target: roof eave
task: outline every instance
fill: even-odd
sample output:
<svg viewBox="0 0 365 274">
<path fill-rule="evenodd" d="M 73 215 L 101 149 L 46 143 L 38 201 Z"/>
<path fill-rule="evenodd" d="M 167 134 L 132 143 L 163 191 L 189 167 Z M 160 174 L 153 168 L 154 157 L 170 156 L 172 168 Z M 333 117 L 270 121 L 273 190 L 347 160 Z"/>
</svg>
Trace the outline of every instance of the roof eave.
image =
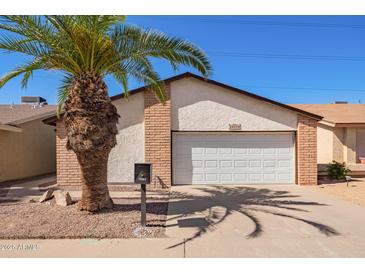
<svg viewBox="0 0 365 274">
<path fill-rule="evenodd" d="M 50 110 L 50 111 L 43 113 L 39 113 L 41 114 L 34 115 L 24 118 L 16 120 L 9 122 L 8 122 L 5 124 L 17 125 L 25 123 L 31 121 L 35 120 L 49 117 L 53 117 L 55 113 L 55 110 Z"/>
<path fill-rule="evenodd" d="M 334 127 L 336 126 L 336 123 L 329 121 L 328 121 L 324 119 L 322 119 L 319 123 L 327 126 Z"/>
<path fill-rule="evenodd" d="M 23 131 L 22 128 L 17 127 L 17 126 L 5 124 L 0 124 L 0 130 L 3 130 L 13 132 L 21 133 Z"/>
<path fill-rule="evenodd" d="M 47 125 L 56 126 L 56 123 L 58 119 L 57 116 L 58 115 L 54 115 L 52 116 L 42 120 L 43 123 Z M 64 114 L 62 113 L 59 115 L 61 116 Z"/>
<path fill-rule="evenodd" d="M 163 82 L 166 84 L 170 83 L 177 80 L 189 77 L 195 77 L 193 76 L 199 77 L 201 76 L 199 76 L 189 72 L 186 72 L 175 76 L 164 79 Z M 145 91 L 147 88 L 148 90 L 148 86 L 143 86 L 129 91 L 128 94 L 129 95 L 133 95 L 137 93 Z M 126 98 L 125 93 L 123 93 L 121 94 L 115 95 L 110 97 L 112 101 L 123 98 Z M 201 77 L 203 79 L 207 79 L 202 77 Z"/>
<path fill-rule="evenodd" d="M 358 122 L 360 123 L 337 123 L 336 122 L 335 127 L 345 128 L 343 127 L 350 127 L 354 128 L 359 127 L 357 128 L 362 128 L 364 127 L 365 129 L 365 123 Z"/>
</svg>

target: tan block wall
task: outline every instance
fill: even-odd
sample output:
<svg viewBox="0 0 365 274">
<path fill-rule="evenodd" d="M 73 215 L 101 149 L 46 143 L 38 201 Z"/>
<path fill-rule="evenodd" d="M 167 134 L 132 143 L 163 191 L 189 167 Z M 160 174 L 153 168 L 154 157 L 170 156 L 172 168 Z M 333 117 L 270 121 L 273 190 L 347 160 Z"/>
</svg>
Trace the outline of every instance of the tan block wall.
<svg viewBox="0 0 365 274">
<path fill-rule="evenodd" d="M 152 171 L 153 169 L 153 185 L 157 187 L 166 187 L 171 186 L 171 112 L 170 89 L 169 84 L 166 88 L 168 99 L 164 104 L 160 103 L 153 93 L 149 91 L 144 91 L 145 113 L 145 161 L 153 164 Z"/>
<path fill-rule="evenodd" d="M 56 128 L 56 153 L 57 175 L 57 184 L 61 186 L 80 185 L 81 171 L 77 159 L 76 154 L 72 151 L 66 149 L 66 145 L 67 139 L 63 121 L 58 121 Z"/>
<path fill-rule="evenodd" d="M 310 185 L 317 184 L 317 120 L 302 115 L 298 115 L 297 143 L 297 180 L 298 184 L 303 185 Z"/>
</svg>

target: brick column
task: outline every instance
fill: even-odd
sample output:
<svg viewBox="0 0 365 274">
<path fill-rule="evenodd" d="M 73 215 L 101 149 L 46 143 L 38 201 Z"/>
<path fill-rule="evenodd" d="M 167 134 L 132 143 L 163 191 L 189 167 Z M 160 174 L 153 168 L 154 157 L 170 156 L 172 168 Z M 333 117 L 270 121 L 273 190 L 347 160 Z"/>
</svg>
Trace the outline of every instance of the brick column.
<svg viewBox="0 0 365 274">
<path fill-rule="evenodd" d="M 317 124 L 317 120 L 303 115 L 298 115 L 297 142 L 297 181 L 299 185 L 310 185 L 317 184 Z"/>
<path fill-rule="evenodd" d="M 170 90 L 170 86 L 166 85 L 167 101 L 163 104 L 159 102 L 159 101 L 151 91 L 144 91 L 144 95 L 145 109 L 144 113 L 145 131 L 145 161 L 153 164 L 153 186 L 160 187 L 167 187 L 171 186 L 171 113 Z"/>
<path fill-rule="evenodd" d="M 66 145 L 67 139 L 63 121 L 57 121 L 56 130 L 56 154 L 57 176 L 57 183 L 59 186 L 63 186 L 82 185 L 80 180 L 81 176 L 81 171 L 77 159 L 76 154 L 72 151 L 66 149 Z"/>
</svg>

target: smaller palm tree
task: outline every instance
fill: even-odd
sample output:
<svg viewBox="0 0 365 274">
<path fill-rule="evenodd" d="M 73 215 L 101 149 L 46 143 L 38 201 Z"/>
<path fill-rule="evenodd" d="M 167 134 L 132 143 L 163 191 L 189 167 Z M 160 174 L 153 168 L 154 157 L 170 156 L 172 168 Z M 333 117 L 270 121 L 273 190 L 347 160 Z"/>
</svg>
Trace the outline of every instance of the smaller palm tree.
<svg viewBox="0 0 365 274">
<path fill-rule="evenodd" d="M 18 67 L 0 79 L 0 87 L 15 77 L 22 75 L 22 86 L 25 87 L 33 73 L 38 70 L 56 70 L 61 72 L 64 77 L 58 93 L 58 114 L 63 106 L 64 114 L 63 118 L 67 136 L 67 148 L 75 152 L 82 171 L 82 196 L 79 205 L 80 210 L 97 211 L 103 208 L 109 208 L 113 205 L 107 186 L 107 164 L 110 151 L 116 144 L 117 124 L 119 116 L 115 107 L 111 102 L 104 79 L 107 75 L 112 75 L 121 85 L 128 96 L 128 80 L 131 76 L 150 88 L 162 102 L 166 100 L 164 84 L 160 79 L 151 62 L 152 57 L 168 61 L 174 69 L 179 65 L 186 65 L 195 68 L 206 77 L 211 71 L 211 66 L 204 52 L 192 44 L 176 37 L 170 37 L 162 33 L 151 30 L 145 30 L 124 24 L 125 16 L 2 16 L 0 22 L 0 29 L 5 30 L 0 39 L 0 49 L 10 52 L 16 52 L 25 54 L 31 58 L 29 62 Z"/>
</svg>

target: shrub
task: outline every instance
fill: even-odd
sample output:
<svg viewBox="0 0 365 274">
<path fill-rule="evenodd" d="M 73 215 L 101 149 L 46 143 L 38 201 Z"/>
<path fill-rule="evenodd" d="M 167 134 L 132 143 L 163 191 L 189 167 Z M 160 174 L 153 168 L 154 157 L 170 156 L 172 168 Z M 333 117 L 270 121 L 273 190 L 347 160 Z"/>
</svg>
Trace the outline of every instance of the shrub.
<svg viewBox="0 0 365 274">
<path fill-rule="evenodd" d="M 330 163 L 327 169 L 328 175 L 329 178 L 332 179 L 340 180 L 345 179 L 345 177 L 350 170 L 347 168 L 345 163 L 341 163 L 334 161 L 331 162 L 333 163 Z"/>
</svg>

